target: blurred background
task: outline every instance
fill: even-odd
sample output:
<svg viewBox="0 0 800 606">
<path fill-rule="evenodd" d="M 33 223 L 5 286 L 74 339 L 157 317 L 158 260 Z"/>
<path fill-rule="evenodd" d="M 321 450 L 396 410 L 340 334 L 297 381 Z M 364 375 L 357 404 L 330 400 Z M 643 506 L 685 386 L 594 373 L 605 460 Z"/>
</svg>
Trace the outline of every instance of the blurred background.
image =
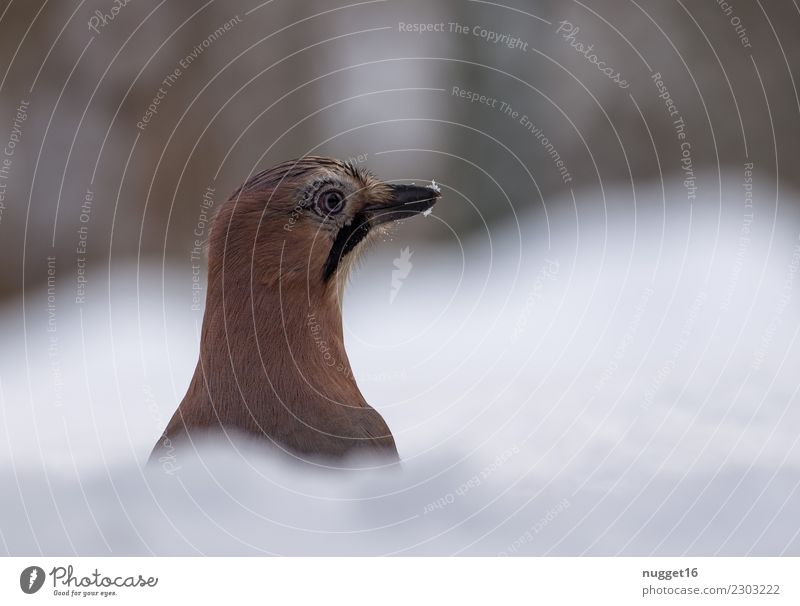
<svg viewBox="0 0 800 606">
<path fill-rule="evenodd" d="M 5 0 L 0 11 L 0 255 L 0 399 L 5 446 L 0 451 L 6 490 L 0 501 L 0 544 L 8 553 L 278 553 L 661 554 L 800 554 L 797 379 L 800 100 L 798 90 L 800 8 L 790 1 L 596 1 L 370 0 L 359 2 L 88 0 L 62 2 Z M 277 163 L 306 153 L 350 159 L 388 180 L 437 180 L 446 196 L 431 217 L 406 222 L 366 259 L 345 296 L 348 350 L 362 391 L 392 426 L 407 468 L 403 476 L 342 479 L 298 474 L 253 451 L 217 454 L 214 445 L 176 474 L 143 470 L 146 455 L 186 389 L 196 361 L 206 264 L 191 253 L 196 239 L 204 240 L 213 211 L 243 180 Z M 391 273 L 411 261 L 399 292 Z"/>
</svg>

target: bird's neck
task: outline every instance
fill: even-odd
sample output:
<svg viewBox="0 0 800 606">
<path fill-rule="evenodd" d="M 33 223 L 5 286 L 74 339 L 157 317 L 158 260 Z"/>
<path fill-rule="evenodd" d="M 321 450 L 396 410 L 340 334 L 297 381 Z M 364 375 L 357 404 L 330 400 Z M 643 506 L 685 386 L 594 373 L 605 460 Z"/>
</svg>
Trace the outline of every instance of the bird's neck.
<svg viewBox="0 0 800 606">
<path fill-rule="evenodd" d="M 306 285 L 287 291 L 287 287 L 231 285 L 216 289 L 211 283 L 203 326 L 200 361 L 188 396 L 203 401 L 227 417 L 229 423 L 246 425 L 251 417 L 262 425 L 286 412 L 303 416 L 340 405 L 361 406 L 366 404 L 354 379 L 344 344 L 341 311 L 336 294 L 322 288 L 310 292 Z"/>
</svg>

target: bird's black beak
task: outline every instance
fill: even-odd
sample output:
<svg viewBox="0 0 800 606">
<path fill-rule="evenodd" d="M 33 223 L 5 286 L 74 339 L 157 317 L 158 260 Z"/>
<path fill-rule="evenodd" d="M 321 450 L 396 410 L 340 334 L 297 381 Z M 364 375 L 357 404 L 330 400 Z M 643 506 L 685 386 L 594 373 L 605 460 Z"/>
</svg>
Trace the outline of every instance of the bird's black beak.
<svg viewBox="0 0 800 606">
<path fill-rule="evenodd" d="M 362 208 L 349 224 L 341 228 L 337 234 L 330 251 L 323 272 L 323 280 L 328 281 L 338 268 L 341 260 L 355 248 L 368 234 L 371 228 L 378 225 L 407 218 L 428 211 L 442 195 L 435 183 L 430 187 L 400 184 L 394 185 L 389 185 L 390 195 L 378 202 L 368 204 Z"/>
<path fill-rule="evenodd" d="M 389 185 L 391 192 L 391 198 L 387 201 L 367 206 L 362 210 L 369 215 L 372 225 L 377 225 L 410 217 L 427 211 L 432 208 L 441 196 L 440 190 L 434 187 L 399 184 Z"/>
</svg>

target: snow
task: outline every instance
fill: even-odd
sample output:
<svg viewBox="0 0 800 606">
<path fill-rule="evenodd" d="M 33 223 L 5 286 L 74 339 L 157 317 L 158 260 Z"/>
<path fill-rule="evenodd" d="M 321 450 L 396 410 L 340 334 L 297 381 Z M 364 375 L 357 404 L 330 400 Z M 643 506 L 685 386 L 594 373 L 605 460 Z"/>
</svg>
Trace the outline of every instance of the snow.
<svg viewBox="0 0 800 606">
<path fill-rule="evenodd" d="M 192 270 L 144 260 L 89 275 L 85 305 L 72 303 L 73 275 L 66 259 L 58 268 L 55 331 L 48 332 L 46 291 L 27 293 L 23 325 L 22 300 L 8 304 L 1 315 L 0 384 L 0 550 L 13 554 L 189 554 L 742 555 L 800 555 L 800 447 L 797 369 L 800 365 L 796 216 L 762 195 L 744 242 L 740 188 L 735 174 L 725 186 L 723 215 L 713 187 L 689 209 L 679 187 L 662 202 L 660 186 L 639 189 L 634 215 L 630 189 L 578 192 L 577 204 L 549 205 L 547 217 L 521 203 L 516 217 L 479 235 L 457 240 L 442 218 L 445 245 L 412 240 L 416 221 L 402 222 L 395 237 L 414 249 L 414 264 L 391 308 L 387 307 L 395 247 L 377 246 L 353 279 L 344 304 L 348 350 L 361 390 L 392 427 L 403 461 L 402 470 L 380 468 L 334 471 L 296 466 L 244 441 L 198 443 L 196 454 L 182 453 L 171 467 L 144 468 L 148 452 L 185 391 L 196 361 L 201 313 L 192 311 Z"/>
</svg>

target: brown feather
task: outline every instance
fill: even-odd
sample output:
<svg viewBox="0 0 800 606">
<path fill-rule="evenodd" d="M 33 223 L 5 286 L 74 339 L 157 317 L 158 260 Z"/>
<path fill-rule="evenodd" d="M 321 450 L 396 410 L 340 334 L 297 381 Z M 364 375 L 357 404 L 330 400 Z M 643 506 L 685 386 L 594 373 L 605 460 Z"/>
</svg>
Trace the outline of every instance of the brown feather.
<svg viewBox="0 0 800 606">
<path fill-rule="evenodd" d="M 353 377 L 344 345 L 339 291 L 352 257 L 338 268 L 336 280 L 324 281 L 322 272 L 335 238 L 337 225 L 298 207 L 304 203 L 302 192 L 317 180 L 334 179 L 349 189 L 348 212 L 351 219 L 362 205 L 389 198 L 389 186 L 353 166 L 330 158 L 308 157 L 280 164 L 251 178 L 223 204 L 213 222 L 208 247 L 208 289 L 198 364 L 186 394 L 150 459 L 161 458 L 165 444 L 173 446 L 189 435 L 228 428 L 252 434 L 296 455 L 338 457 L 363 451 L 398 457 L 392 434 L 380 414 L 367 404 Z M 336 219 L 346 223 L 348 215 Z"/>
</svg>

